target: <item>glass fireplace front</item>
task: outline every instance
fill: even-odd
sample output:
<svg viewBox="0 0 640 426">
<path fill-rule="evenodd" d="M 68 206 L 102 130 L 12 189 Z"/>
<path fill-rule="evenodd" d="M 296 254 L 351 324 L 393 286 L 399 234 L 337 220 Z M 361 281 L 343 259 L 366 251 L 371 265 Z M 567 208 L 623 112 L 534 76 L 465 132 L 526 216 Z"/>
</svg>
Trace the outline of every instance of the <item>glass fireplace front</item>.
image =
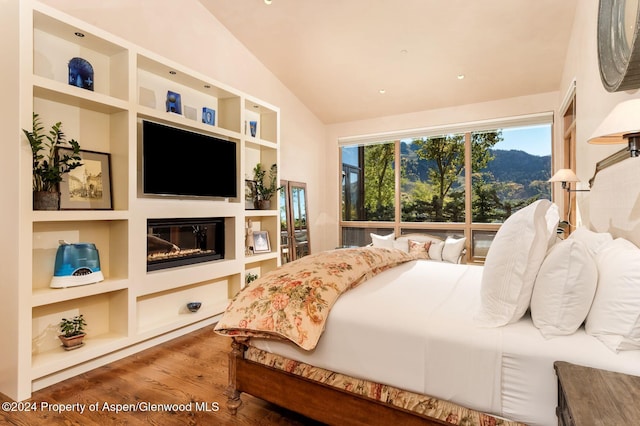
<svg viewBox="0 0 640 426">
<path fill-rule="evenodd" d="M 174 219 L 147 219 L 147 271 L 151 271 L 217 260 L 224 258 L 224 218 L 178 218 Z"/>
</svg>

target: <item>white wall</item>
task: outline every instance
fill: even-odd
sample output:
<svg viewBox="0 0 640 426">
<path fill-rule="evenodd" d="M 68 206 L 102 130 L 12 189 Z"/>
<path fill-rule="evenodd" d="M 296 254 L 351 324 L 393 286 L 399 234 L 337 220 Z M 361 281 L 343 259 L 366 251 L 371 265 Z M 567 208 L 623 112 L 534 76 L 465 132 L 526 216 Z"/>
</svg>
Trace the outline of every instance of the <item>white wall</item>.
<svg viewBox="0 0 640 426">
<path fill-rule="evenodd" d="M 593 175 L 596 162 L 625 147 L 624 145 L 593 145 L 586 143 L 597 127 L 617 103 L 630 99 L 640 97 L 640 90 L 612 93 L 607 92 L 601 82 L 598 65 L 597 42 L 597 26 L 598 0 L 582 0 L 577 3 L 576 16 L 562 81 L 563 87 L 568 86 L 571 80 L 575 78 L 576 86 L 577 123 L 576 127 L 577 147 L 577 168 L 576 173 L 581 181 L 587 182 Z M 582 214 L 582 223 L 588 226 L 588 193 L 581 193 L 576 198 Z"/>
<path fill-rule="evenodd" d="M 108 0 L 43 0 L 44 3 L 181 64 L 261 100 L 281 108 L 281 178 L 308 183 L 310 231 L 313 252 L 321 249 L 320 240 L 314 237 L 326 233 L 316 225 L 320 216 L 321 196 L 324 186 L 325 163 L 324 158 L 325 127 L 314 115 L 205 8 L 196 0 Z"/>
</svg>

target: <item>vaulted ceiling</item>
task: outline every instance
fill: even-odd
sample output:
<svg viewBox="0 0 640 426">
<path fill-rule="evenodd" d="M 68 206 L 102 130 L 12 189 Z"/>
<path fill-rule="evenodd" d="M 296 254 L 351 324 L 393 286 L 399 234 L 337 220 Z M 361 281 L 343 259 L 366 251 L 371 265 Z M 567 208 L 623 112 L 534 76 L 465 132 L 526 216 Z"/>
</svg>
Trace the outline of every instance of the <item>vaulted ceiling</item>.
<svg viewBox="0 0 640 426">
<path fill-rule="evenodd" d="M 203 5 L 301 100 L 319 119 L 328 124 L 487 101 L 559 90 L 562 72 L 573 23 L 577 0 L 275 0 L 269 5 L 263 0 L 199 0 Z"/>
</svg>

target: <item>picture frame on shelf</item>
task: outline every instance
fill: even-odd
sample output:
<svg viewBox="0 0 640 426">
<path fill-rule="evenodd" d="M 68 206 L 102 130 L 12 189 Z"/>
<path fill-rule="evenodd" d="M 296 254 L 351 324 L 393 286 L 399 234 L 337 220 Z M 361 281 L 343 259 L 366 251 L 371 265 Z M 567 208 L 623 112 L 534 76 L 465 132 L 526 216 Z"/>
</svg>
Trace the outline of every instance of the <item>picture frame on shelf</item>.
<svg viewBox="0 0 640 426">
<path fill-rule="evenodd" d="M 254 231 L 253 234 L 254 243 L 253 248 L 253 252 L 257 254 L 258 253 L 267 253 L 271 252 L 271 250 L 269 238 L 268 231 Z"/>
<path fill-rule="evenodd" d="M 110 167 L 110 154 L 96 151 L 80 150 L 79 154 L 83 165 L 67 173 L 59 185 L 60 195 L 60 210 L 112 210 L 111 176 Z M 56 155 L 60 156 L 72 154 L 72 149 L 62 147 L 57 149 Z"/>
<path fill-rule="evenodd" d="M 245 179 L 245 210 L 254 210 L 256 209 L 254 196 L 255 192 L 255 180 Z"/>
<path fill-rule="evenodd" d="M 215 126 L 215 110 L 212 109 L 207 107 L 203 107 L 202 110 L 202 122 L 209 125 L 214 126 Z"/>
</svg>

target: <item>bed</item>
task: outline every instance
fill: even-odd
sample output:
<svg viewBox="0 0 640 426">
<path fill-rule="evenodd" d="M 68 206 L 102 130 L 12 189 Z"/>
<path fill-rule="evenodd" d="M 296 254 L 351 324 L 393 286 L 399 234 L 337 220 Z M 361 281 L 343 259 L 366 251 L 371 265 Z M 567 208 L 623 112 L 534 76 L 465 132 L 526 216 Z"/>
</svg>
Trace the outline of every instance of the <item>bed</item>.
<svg viewBox="0 0 640 426">
<path fill-rule="evenodd" d="M 381 424 L 556 425 L 557 386 L 552 362 L 563 361 L 640 376 L 640 273 L 639 262 L 640 198 L 634 185 L 619 185 L 639 175 L 640 160 L 631 158 L 599 172 L 589 194 L 588 225 L 565 240 L 556 239 L 557 212 L 549 201 L 539 201 L 511 216 L 495 239 L 484 267 L 433 261 L 420 254 L 380 248 L 333 250 L 293 262 L 254 282 L 236 297 L 216 327 L 216 332 L 233 337 L 229 363 L 228 407 L 234 412 L 240 405 L 240 394 L 245 392 L 329 424 Z M 294 311 L 288 313 L 282 307 L 295 299 L 290 291 L 285 300 L 275 287 L 291 288 L 306 280 L 310 282 Z M 311 273 L 328 260 L 333 267 L 320 280 Z M 345 279 L 341 285 L 328 285 L 328 275 Z"/>
</svg>

